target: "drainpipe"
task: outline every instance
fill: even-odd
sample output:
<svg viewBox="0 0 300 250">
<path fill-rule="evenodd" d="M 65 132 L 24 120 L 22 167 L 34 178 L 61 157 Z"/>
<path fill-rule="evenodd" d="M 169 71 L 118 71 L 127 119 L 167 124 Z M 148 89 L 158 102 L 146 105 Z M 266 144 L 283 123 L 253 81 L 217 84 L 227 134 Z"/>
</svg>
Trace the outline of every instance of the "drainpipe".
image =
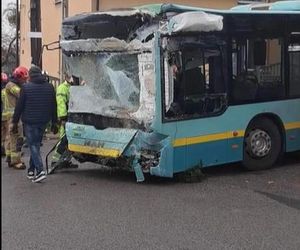
<svg viewBox="0 0 300 250">
<path fill-rule="evenodd" d="M 62 18 L 62 22 L 64 20 L 65 16 L 65 0 L 61 0 L 61 4 L 62 8 L 61 7 L 62 14 L 61 12 Z"/>
<path fill-rule="evenodd" d="M 62 56 L 62 52 L 60 48 L 59 50 L 59 71 L 60 81 L 61 83 L 64 79 L 63 78 L 63 67 Z M 62 16 L 61 24 L 62 26 L 62 23 L 65 17 L 65 0 L 61 0 L 61 18 Z M 61 39 L 61 35 L 59 35 L 59 42 Z"/>
<path fill-rule="evenodd" d="M 96 5 L 96 11 L 100 11 L 100 0 L 97 0 Z"/>
</svg>

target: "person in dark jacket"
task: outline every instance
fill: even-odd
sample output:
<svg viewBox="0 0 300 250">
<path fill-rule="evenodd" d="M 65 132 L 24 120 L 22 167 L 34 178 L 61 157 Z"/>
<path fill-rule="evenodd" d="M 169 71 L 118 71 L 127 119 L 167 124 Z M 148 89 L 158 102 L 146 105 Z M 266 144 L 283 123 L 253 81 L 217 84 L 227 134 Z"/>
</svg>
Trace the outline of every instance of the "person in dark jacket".
<svg viewBox="0 0 300 250">
<path fill-rule="evenodd" d="M 13 117 L 13 121 L 14 127 L 12 128 L 16 130 L 18 122 L 21 116 L 24 127 L 30 152 L 31 153 L 27 177 L 34 182 L 40 182 L 46 178 L 46 174 L 43 168 L 43 163 L 40 152 L 40 146 L 46 127 L 50 120 L 52 121 L 51 131 L 56 134 L 58 132 L 57 123 L 57 111 L 54 87 L 47 82 L 39 67 L 35 66 L 32 66 L 29 71 L 29 82 L 22 87 L 19 99 L 16 106 Z"/>
</svg>

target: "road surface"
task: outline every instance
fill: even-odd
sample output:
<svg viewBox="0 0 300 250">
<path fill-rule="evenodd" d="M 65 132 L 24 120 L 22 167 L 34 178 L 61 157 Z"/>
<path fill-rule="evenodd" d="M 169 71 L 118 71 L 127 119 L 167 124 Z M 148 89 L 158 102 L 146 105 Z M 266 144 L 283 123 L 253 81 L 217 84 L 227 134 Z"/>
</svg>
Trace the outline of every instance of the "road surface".
<svg viewBox="0 0 300 250">
<path fill-rule="evenodd" d="M 175 249 L 182 250 L 199 249 L 300 249 L 300 154 L 287 155 L 284 165 L 271 170 L 258 172 L 247 172 L 242 170 L 239 164 L 205 170 L 205 177 L 201 182 L 189 184 L 173 180 L 149 177 L 145 183 L 137 184 L 133 174 L 121 171 L 111 172 L 87 162 L 74 170 L 61 170 L 47 178 L 45 182 L 40 184 L 31 183 L 26 177 L 26 171 L 9 169 L 2 158 L 2 250 L 31 249 Z M 43 155 L 48 152 L 54 141 L 44 141 Z M 28 161 L 28 149 L 25 149 L 24 160 Z"/>
</svg>

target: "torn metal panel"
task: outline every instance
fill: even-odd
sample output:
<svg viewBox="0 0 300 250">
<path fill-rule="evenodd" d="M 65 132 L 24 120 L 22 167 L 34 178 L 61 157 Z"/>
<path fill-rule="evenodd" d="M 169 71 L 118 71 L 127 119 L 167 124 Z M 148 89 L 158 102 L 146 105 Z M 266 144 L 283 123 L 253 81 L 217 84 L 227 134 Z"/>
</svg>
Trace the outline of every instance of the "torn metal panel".
<svg viewBox="0 0 300 250">
<path fill-rule="evenodd" d="M 169 22 L 168 29 L 169 34 L 173 33 L 186 32 L 202 32 L 221 31 L 223 28 L 223 17 L 218 15 L 210 14 L 208 14 L 204 12 L 186 12 L 188 13 L 184 13 L 176 15 L 171 18 Z"/>
<path fill-rule="evenodd" d="M 154 175 L 169 177 L 173 177 L 173 151 L 171 138 L 161 134 L 153 132 L 149 133 L 134 129 L 118 128 L 108 128 L 101 130 L 96 129 L 92 126 L 77 124 L 69 122 L 66 125 L 66 131 L 69 149 L 75 154 L 76 159 L 83 161 L 89 160 L 98 162 L 110 166 L 115 164 L 126 168 L 131 167 L 131 170 L 135 171 L 138 182 L 144 180 L 143 173 L 149 172 Z M 124 163 L 120 165 L 122 161 Z"/>
<path fill-rule="evenodd" d="M 146 11 L 142 11 L 135 9 L 137 10 L 121 11 L 99 12 L 82 14 L 71 17 L 64 19 L 62 27 L 62 36 L 64 40 L 84 39 L 95 38 L 102 39 L 100 38 L 114 37 L 123 40 L 128 40 L 131 34 L 140 27 L 145 24 L 150 22 L 154 16 L 150 12 Z"/>
<path fill-rule="evenodd" d="M 102 39 L 84 39 L 76 40 L 68 41 L 70 40 L 61 41 L 60 45 L 66 55 L 66 53 L 70 52 L 74 54 L 78 53 L 82 53 L 87 52 L 85 53 L 102 52 L 116 52 L 129 51 L 133 52 L 140 51 L 151 51 L 151 43 L 143 43 L 136 39 L 128 43 L 126 41 L 118 39 L 114 37 Z"/>
<path fill-rule="evenodd" d="M 109 127 L 114 128 L 126 128 L 141 129 L 145 129 L 142 125 L 131 119 L 120 118 L 114 117 L 110 117 L 99 115 L 98 115 L 91 113 L 69 113 L 68 116 L 68 121 L 74 123 L 85 125 L 89 125 L 93 126 L 97 129 L 101 130 Z"/>
<path fill-rule="evenodd" d="M 139 107 L 137 111 L 129 115 L 129 117 L 138 122 L 143 123 L 146 128 L 150 127 L 154 117 L 155 113 L 155 76 L 153 58 L 153 54 L 149 53 L 138 54 L 139 68 L 140 90 Z"/>
<path fill-rule="evenodd" d="M 136 160 L 134 162 L 134 169 L 140 169 L 144 172 L 149 172 L 153 175 L 161 176 L 166 177 L 173 177 L 173 149 L 170 137 L 154 132 L 149 133 L 140 131 L 139 130 L 133 140 L 124 152 L 124 155 L 128 156 L 134 156 Z"/>
</svg>

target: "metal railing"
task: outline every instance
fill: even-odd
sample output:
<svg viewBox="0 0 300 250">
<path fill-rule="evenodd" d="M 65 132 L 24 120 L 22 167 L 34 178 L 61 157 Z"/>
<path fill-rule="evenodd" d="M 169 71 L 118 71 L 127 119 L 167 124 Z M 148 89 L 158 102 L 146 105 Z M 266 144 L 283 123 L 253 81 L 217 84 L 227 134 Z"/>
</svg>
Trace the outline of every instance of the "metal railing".
<svg viewBox="0 0 300 250">
<path fill-rule="evenodd" d="M 281 81 L 281 65 L 280 63 L 276 63 L 276 64 L 269 65 L 260 67 L 259 72 L 258 78 L 260 83 L 264 83 L 268 82 L 272 83 L 276 83 Z"/>
</svg>

